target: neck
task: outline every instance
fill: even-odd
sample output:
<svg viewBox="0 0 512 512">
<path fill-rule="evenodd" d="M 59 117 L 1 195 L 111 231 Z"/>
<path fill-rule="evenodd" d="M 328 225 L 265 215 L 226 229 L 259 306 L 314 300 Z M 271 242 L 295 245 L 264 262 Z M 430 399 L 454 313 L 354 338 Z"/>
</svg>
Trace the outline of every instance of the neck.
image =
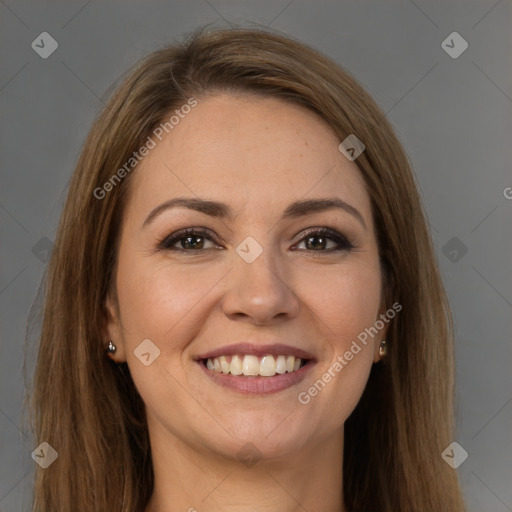
<svg viewBox="0 0 512 512">
<path fill-rule="evenodd" d="M 144 512 L 276 512 L 294 512 L 308 510 L 320 510 L 332 512 L 344 512 L 342 480 L 343 440 L 343 430 L 336 431 L 331 437 L 304 447 L 290 454 L 274 458 L 256 458 L 247 463 L 211 452 L 199 451 L 166 431 L 155 431 L 150 428 L 155 481 L 152 497 Z"/>
</svg>

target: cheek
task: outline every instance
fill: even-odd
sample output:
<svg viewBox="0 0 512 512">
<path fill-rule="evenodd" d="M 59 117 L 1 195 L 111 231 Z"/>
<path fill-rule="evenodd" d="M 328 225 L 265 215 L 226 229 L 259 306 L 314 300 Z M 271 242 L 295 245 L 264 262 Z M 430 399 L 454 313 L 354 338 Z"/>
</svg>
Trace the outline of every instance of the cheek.
<svg viewBox="0 0 512 512">
<path fill-rule="evenodd" d="M 356 339 L 359 334 L 374 324 L 377 318 L 381 301 L 381 275 L 378 262 L 373 259 L 360 258 L 356 264 L 341 266 L 336 271 L 327 267 L 318 269 L 315 273 L 302 276 L 301 281 L 301 298 L 317 319 L 317 325 L 322 328 L 326 339 L 330 340 L 332 349 L 340 354 L 349 348 L 352 340 Z"/>
<path fill-rule="evenodd" d="M 200 312 L 209 290 L 213 288 L 223 274 L 215 269 L 205 272 L 192 268 L 176 270 L 170 263 L 163 260 L 156 263 L 149 258 L 133 256 L 128 255 L 119 263 L 118 282 L 118 292 L 125 338 L 130 346 L 146 338 L 150 338 L 159 345 L 163 352 L 167 352 L 171 340 L 173 349 L 180 349 L 180 340 L 184 340 L 183 329 L 187 330 L 187 326 L 197 325 L 194 319 Z"/>
<path fill-rule="evenodd" d="M 168 415 L 170 410 L 201 412 L 194 409 L 195 398 L 183 391 L 188 388 L 189 376 L 183 366 L 183 359 L 187 345 L 194 339 L 204 322 L 205 307 L 208 302 L 208 291 L 212 289 L 222 276 L 222 269 L 207 272 L 190 269 L 177 271 L 168 261 L 163 260 L 156 263 L 146 256 L 137 255 L 135 251 L 126 249 L 124 253 L 124 259 L 120 258 L 117 285 L 121 312 L 122 332 L 128 366 L 135 385 L 148 409 L 173 431 L 185 430 L 190 417 L 186 416 L 169 421 Z M 150 339 L 158 349 L 158 357 L 146 367 L 135 355 L 142 340 Z"/>
<path fill-rule="evenodd" d="M 314 313 L 312 317 L 317 329 L 321 331 L 324 345 L 321 349 L 317 372 L 301 386 L 299 401 L 316 414 L 321 415 L 321 411 L 330 410 L 330 418 L 323 427 L 328 430 L 337 427 L 345 421 L 357 404 L 366 385 L 373 362 L 373 338 L 367 334 L 369 328 L 375 325 L 378 315 L 381 298 L 381 275 L 378 262 L 361 260 L 361 264 L 343 267 L 336 272 L 326 268 L 324 276 L 321 271 L 303 281 L 304 290 L 309 289 L 308 295 L 303 293 L 301 297 L 308 297 L 307 306 Z"/>
</svg>

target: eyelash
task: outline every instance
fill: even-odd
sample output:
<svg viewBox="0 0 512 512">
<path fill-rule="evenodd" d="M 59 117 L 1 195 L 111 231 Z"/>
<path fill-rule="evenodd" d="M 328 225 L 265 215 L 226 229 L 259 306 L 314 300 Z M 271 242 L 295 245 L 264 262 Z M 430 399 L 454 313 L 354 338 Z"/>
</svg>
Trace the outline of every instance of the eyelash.
<svg viewBox="0 0 512 512">
<path fill-rule="evenodd" d="M 209 249 L 186 249 L 171 247 L 181 240 L 194 235 L 207 239 L 215 243 L 208 231 L 202 228 L 186 228 L 166 237 L 157 244 L 157 249 L 161 251 L 172 251 L 191 254 L 192 256 Z M 331 249 L 317 250 L 305 249 L 305 251 L 313 253 L 338 253 L 344 251 L 349 252 L 356 247 L 343 235 L 334 230 L 325 228 L 315 228 L 305 233 L 302 239 L 297 243 L 302 243 L 309 237 L 325 237 L 334 241 L 338 244 L 338 248 Z"/>
</svg>

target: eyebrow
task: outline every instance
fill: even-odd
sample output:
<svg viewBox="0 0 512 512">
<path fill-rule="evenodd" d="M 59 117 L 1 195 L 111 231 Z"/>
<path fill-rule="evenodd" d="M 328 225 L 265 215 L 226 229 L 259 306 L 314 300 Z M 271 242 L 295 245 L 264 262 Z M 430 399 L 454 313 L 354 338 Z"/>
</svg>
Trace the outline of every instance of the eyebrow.
<svg viewBox="0 0 512 512">
<path fill-rule="evenodd" d="M 159 205 L 151 211 L 145 220 L 142 226 L 143 228 L 150 223 L 163 212 L 172 208 L 179 207 L 187 208 L 213 217 L 222 218 L 233 218 L 233 210 L 226 204 L 220 202 L 196 198 L 178 197 L 167 201 Z M 280 220 L 284 220 L 322 212 L 333 209 L 340 209 L 350 214 L 354 217 L 367 229 L 364 219 L 360 212 L 353 206 L 346 202 L 338 198 L 321 198 L 292 202 L 284 211 Z"/>
</svg>

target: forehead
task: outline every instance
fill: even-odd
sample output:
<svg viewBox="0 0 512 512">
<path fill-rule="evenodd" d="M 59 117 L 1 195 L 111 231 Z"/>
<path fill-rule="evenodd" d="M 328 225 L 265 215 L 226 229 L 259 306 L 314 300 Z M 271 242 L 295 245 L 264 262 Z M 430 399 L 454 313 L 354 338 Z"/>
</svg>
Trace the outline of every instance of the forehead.
<svg viewBox="0 0 512 512">
<path fill-rule="evenodd" d="M 273 98 L 222 94 L 198 100 L 198 104 L 175 125 L 161 140 L 155 139 L 156 145 L 137 167 L 132 184 L 133 203 L 144 209 L 150 208 L 175 196 L 210 198 L 232 204 L 234 211 L 243 211 L 246 207 L 257 208 L 259 213 L 271 210 L 280 211 L 293 200 L 337 196 L 356 205 L 369 223 L 370 202 L 362 176 L 356 164 L 346 159 L 338 150 L 340 140 L 324 120 L 308 109 Z"/>
</svg>

